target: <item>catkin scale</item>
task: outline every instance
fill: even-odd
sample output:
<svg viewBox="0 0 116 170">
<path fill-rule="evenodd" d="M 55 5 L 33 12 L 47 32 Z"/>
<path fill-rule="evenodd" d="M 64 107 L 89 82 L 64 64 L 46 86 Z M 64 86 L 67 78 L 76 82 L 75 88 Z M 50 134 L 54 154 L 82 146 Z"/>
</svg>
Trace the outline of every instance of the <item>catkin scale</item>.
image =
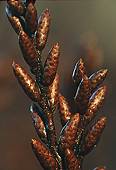
<svg viewBox="0 0 116 170">
<path fill-rule="evenodd" d="M 46 9 L 41 15 L 38 21 L 38 23 L 36 35 L 36 45 L 38 50 L 41 51 L 42 51 L 46 44 L 48 36 L 50 24 L 50 13 L 48 9 Z"/>
<path fill-rule="evenodd" d="M 42 142 L 39 141 L 41 140 L 36 141 L 35 139 L 32 139 L 32 144 L 31 142 L 33 150 L 36 155 L 37 158 L 45 170 L 58 170 L 58 166 L 57 162 L 54 158 L 52 154 L 50 152 L 42 143 Z"/>
<path fill-rule="evenodd" d="M 70 120 L 72 113 L 71 114 L 70 109 L 67 101 L 66 100 L 66 99 L 63 95 L 59 94 L 59 112 L 62 125 L 63 127 L 65 125 L 68 120 Z"/>
<path fill-rule="evenodd" d="M 60 49 L 60 47 L 58 43 L 57 43 L 55 44 L 54 44 L 51 50 L 50 49 L 49 55 L 48 55 L 44 65 L 44 70 L 42 80 L 42 84 L 45 86 L 50 86 L 53 82 L 56 75 L 58 65 L 59 61 Z"/>
</svg>

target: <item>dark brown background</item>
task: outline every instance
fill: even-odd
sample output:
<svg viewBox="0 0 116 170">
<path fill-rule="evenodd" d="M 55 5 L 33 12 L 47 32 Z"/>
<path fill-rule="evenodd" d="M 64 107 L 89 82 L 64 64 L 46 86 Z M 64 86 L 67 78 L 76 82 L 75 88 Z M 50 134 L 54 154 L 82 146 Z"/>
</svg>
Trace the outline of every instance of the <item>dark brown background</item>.
<svg viewBox="0 0 116 170">
<path fill-rule="evenodd" d="M 74 88 L 71 79 L 72 68 L 73 68 L 75 62 L 79 59 L 80 55 L 83 55 L 86 61 L 89 72 L 93 72 L 101 68 L 108 68 L 109 72 L 109 75 L 106 82 L 108 86 L 108 95 L 104 107 L 100 112 L 101 115 L 107 115 L 108 119 L 107 126 L 98 146 L 93 152 L 86 157 L 84 164 L 84 170 L 90 170 L 98 165 L 106 165 L 109 170 L 115 170 L 116 166 L 115 158 L 116 156 L 116 117 L 115 113 L 116 101 L 116 91 L 115 93 L 116 83 L 115 74 L 116 68 L 116 0 L 84 0 L 80 0 L 71 1 L 73 0 L 48 1 L 42 0 L 44 1 L 37 1 L 38 14 L 40 14 L 46 7 L 50 9 L 52 17 L 52 22 L 51 29 L 47 46 L 43 54 L 44 58 L 52 44 L 57 41 L 61 44 L 61 52 L 59 70 L 61 77 L 61 92 L 67 97 L 69 102 L 72 103 Z M 40 170 L 41 168 L 34 155 L 32 152 L 30 144 L 31 138 L 37 137 L 32 124 L 29 111 L 29 106 L 31 102 L 23 92 L 19 86 L 12 72 L 11 64 L 13 59 L 25 66 L 18 44 L 18 39 L 7 19 L 5 12 L 5 2 L 0 2 L 0 170 Z M 75 110 L 73 106 L 71 110 Z"/>
</svg>

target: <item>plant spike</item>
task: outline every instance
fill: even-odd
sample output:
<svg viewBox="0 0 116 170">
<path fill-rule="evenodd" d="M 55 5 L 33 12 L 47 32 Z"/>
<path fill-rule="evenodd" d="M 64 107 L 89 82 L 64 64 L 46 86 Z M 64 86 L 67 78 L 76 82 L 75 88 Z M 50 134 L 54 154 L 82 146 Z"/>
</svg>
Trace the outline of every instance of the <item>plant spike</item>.
<svg viewBox="0 0 116 170">
<path fill-rule="evenodd" d="M 19 44 L 24 58 L 26 62 L 31 68 L 34 72 L 35 73 L 37 69 L 38 63 L 38 54 L 34 46 L 34 44 L 31 38 L 23 31 L 21 31 L 19 37 Z"/>
<path fill-rule="evenodd" d="M 50 104 L 51 109 L 54 111 L 55 111 L 57 105 L 59 100 L 59 76 L 60 75 L 56 74 L 55 78 L 52 84 L 49 86 L 47 94 Z"/>
<path fill-rule="evenodd" d="M 44 66 L 43 67 L 42 60 L 42 51 L 46 44 L 48 36 L 50 25 L 51 19 L 49 10 L 47 9 L 42 13 L 37 24 L 37 18 L 38 18 L 36 9 L 34 5 L 35 0 L 7 0 L 6 12 L 9 20 L 16 33 L 18 34 L 19 39 L 19 43 L 23 56 L 26 62 L 30 66 L 31 72 L 35 78 L 33 79 L 22 67 L 17 64 L 13 63 L 13 70 L 16 77 L 27 95 L 33 102 L 30 109 L 32 116 L 32 120 L 37 133 L 39 138 L 38 140 L 32 139 L 32 147 L 35 154 L 40 163 L 45 170 L 82 170 L 82 166 L 85 155 L 91 151 L 94 147 L 98 141 L 105 126 L 106 122 L 106 118 L 104 117 L 100 118 L 92 127 L 90 126 L 100 107 L 105 97 L 106 91 L 106 86 L 98 87 L 101 85 L 107 74 L 107 70 L 103 69 L 93 74 L 88 78 L 84 64 L 83 60 L 81 58 L 75 66 L 72 77 L 77 86 L 77 91 L 75 97 L 76 104 L 78 107 L 77 113 L 71 113 L 70 108 L 67 101 L 63 95 L 59 91 L 59 77 L 57 73 L 57 69 L 59 61 L 60 47 L 58 43 L 54 44 L 46 59 Z M 56 130 L 54 120 L 54 113 L 57 109 L 58 106 L 59 115 L 61 120 L 62 130 L 57 140 Z M 105 170 L 105 168 L 100 167 L 93 170 Z M 77 81 L 80 81 L 80 84 L 78 85 Z"/>
<path fill-rule="evenodd" d="M 27 7 L 26 13 L 25 16 L 26 23 L 26 27 L 32 35 L 33 34 L 34 34 L 36 30 L 37 26 L 37 11 L 33 3 L 31 2 L 30 2 Z"/>
<path fill-rule="evenodd" d="M 61 131 L 60 144 L 62 149 L 64 150 L 66 148 L 73 148 L 76 142 L 77 133 L 78 129 L 79 121 L 80 121 L 80 117 L 79 113 L 76 113 L 75 115 L 71 117 L 71 118 L 64 127 L 65 128 Z"/>
<path fill-rule="evenodd" d="M 37 85 L 35 81 L 31 78 L 25 70 L 17 64 L 16 65 L 14 61 L 12 65 L 14 73 L 18 81 L 27 95 L 28 96 L 34 101 L 36 102 L 41 100 L 41 94 L 40 90 Z"/>
<path fill-rule="evenodd" d="M 45 62 L 44 67 L 44 71 L 43 75 L 42 84 L 45 86 L 50 86 L 53 82 L 56 75 L 58 65 L 59 61 L 60 49 L 60 47 L 58 43 L 54 44 L 50 51 L 48 56 Z"/>
<path fill-rule="evenodd" d="M 66 148 L 65 153 L 65 157 L 67 164 L 67 166 L 68 170 L 81 170 L 82 166 L 81 168 L 82 160 L 79 158 L 77 158 L 73 150 L 72 150 L 68 148 Z"/>
<path fill-rule="evenodd" d="M 42 14 L 39 19 L 38 22 L 37 30 L 36 37 L 36 41 L 37 49 L 40 51 L 42 51 L 46 44 L 48 36 L 50 24 L 50 19 L 51 21 L 50 17 L 50 13 L 48 9 L 46 9 Z"/>
<path fill-rule="evenodd" d="M 105 98 L 106 92 L 106 88 L 107 90 L 106 86 L 104 86 L 100 87 L 91 97 L 88 105 L 88 108 L 85 114 L 84 113 L 84 118 L 85 118 L 87 122 L 89 122 L 95 117 L 96 113 L 100 108 L 102 105 Z"/>
<path fill-rule="evenodd" d="M 32 114 L 31 118 L 32 116 L 32 120 L 37 133 L 40 139 L 45 143 L 47 143 L 47 136 L 45 127 L 44 123 L 41 118 L 37 112 L 35 112 L 31 109 Z"/>
<path fill-rule="evenodd" d="M 58 170 L 58 164 L 56 160 L 55 160 L 53 156 L 50 152 L 39 140 L 37 141 L 34 139 L 32 139 L 32 146 L 33 150 L 36 155 L 37 158 L 45 170 L 51 169 L 49 170 L 56 170 L 54 169 Z"/>
<path fill-rule="evenodd" d="M 81 81 L 84 75 L 87 75 L 86 71 L 83 60 L 82 59 L 81 57 L 80 60 L 76 63 L 73 71 L 72 78 L 75 83 L 78 81 L 78 82 Z"/>
<path fill-rule="evenodd" d="M 74 98 L 80 113 L 80 114 L 84 114 L 86 112 L 90 96 L 91 96 L 91 86 L 89 78 L 85 75 L 84 74 L 83 78 L 78 87 L 77 90 L 75 97 L 76 98 Z"/>
<path fill-rule="evenodd" d="M 98 142 L 98 141 L 100 138 L 101 134 L 103 131 L 105 127 L 106 123 L 106 117 L 101 117 L 91 128 L 88 133 L 86 137 L 85 136 L 85 141 L 82 147 L 82 153 L 80 154 L 84 155 L 89 153 L 93 148 L 94 147 L 95 147 Z"/>
<path fill-rule="evenodd" d="M 93 93 L 96 89 L 97 89 L 100 84 L 102 84 L 102 83 L 106 77 L 108 72 L 108 70 L 106 69 L 102 69 L 98 71 L 90 76 L 89 78 L 91 82 L 91 87 Z"/>
<path fill-rule="evenodd" d="M 21 1 L 17 0 L 7 0 L 7 2 L 9 6 L 15 15 L 19 15 L 19 16 L 24 14 L 25 13 L 25 9 L 23 3 Z"/>
<path fill-rule="evenodd" d="M 62 127 L 63 126 L 67 123 L 68 120 L 70 120 L 72 113 L 71 114 L 70 109 L 68 103 L 63 95 L 59 94 L 59 110 Z"/>
</svg>

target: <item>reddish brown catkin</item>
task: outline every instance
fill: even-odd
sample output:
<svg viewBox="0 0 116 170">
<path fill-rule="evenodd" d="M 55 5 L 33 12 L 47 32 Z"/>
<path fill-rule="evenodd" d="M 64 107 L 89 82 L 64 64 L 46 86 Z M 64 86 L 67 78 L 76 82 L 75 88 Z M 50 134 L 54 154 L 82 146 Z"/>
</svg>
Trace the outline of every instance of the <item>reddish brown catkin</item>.
<svg viewBox="0 0 116 170">
<path fill-rule="evenodd" d="M 25 20 L 27 24 L 27 27 L 32 34 L 36 31 L 37 25 L 37 11 L 34 5 L 32 5 L 34 4 L 30 2 L 27 7 L 26 13 L 25 16 Z"/>
<path fill-rule="evenodd" d="M 25 11 L 25 9 L 23 3 L 21 1 L 13 0 L 7 0 L 8 5 L 10 6 L 11 10 L 15 12 L 15 14 L 19 15 L 23 15 Z"/>
<path fill-rule="evenodd" d="M 60 75 L 56 74 L 55 78 L 52 84 L 49 86 L 47 94 L 48 98 L 50 103 L 51 109 L 55 110 L 58 103 L 59 97 L 59 76 Z"/>
<path fill-rule="evenodd" d="M 40 51 L 42 51 L 46 44 L 48 36 L 50 25 L 50 13 L 48 9 L 46 9 L 42 14 L 39 19 L 37 29 L 36 37 L 36 41 L 37 49 Z"/>
<path fill-rule="evenodd" d="M 50 152 L 39 140 L 37 141 L 34 139 L 32 139 L 32 146 L 33 150 L 36 155 L 37 158 L 41 164 L 44 169 L 46 170 L 50 169 L 51 170 L 58 170 L 58 166 L 57 162 L 54 158 L 52 154 Z"/>
<path fill-rule="evenodd" d="M 59 94 L 59 109 L 60 117 L 62 125 L 63 127 L 65 125 L 68 120 L 70 120 L 72 113 L 71 114 L 70 109 L 67 101 L 66 100 L 66 99 L 63 95 Z"/>
<path fill-rule="evenodd" d="M 47 58 L 44 65 L 44 70 L 42 84 L 45 86 L 50 86 L 53 82 L 56 75 L 58 65 L 59 61 L 60 49 L 60 47 L 58 43 L 57 43 L 53 45 L 52 49 L 51 49 Z"/>
<path fill-rule="evenodd" d="M 24 69 L 17 64 L 16 65 L 14 61 L 12 65 L 14 73 L 18 81 L 24 90 L 27 95 L 28 96 L 34 101 L 36 102 L 41 100 L 41 93 L 36 83 L 27 73 Z"/>
<path fill-rule="evenodd" d="M 30 67 L 34 68 L 34 67 L 36 68 L 38 63 L 37 58 L 38 60 L 38 56 L 37 51 L 36 51 L 33 43 L 29 36 L 23 31 L 21 31 L 19 37 L 19 43 L 23 56 L 25 60 L 28 64 Z"/>
<path fill-rule="evenodd" d="M 92 127 L 89 131 L 86 137 L 85 138 L 85 142 L 82 149 L 82 153 L 84 154 L 88 154 L 93 148 L 97 143 L 103 131 L 106 124 L 106 117 L 103 117 L 99 119 Z"/>
<path fill-rule="evenodd" d="M 65 153 L 65 157 L 67 162 L 67 166 L 68 170 L 81 170 L 81 160 L 78 158 L 77 157 L 75 154 L 73 150 L 66 148 Z"/>
<path fill-rule="evenodd" d="M 34 126 L 38 135 L 42 141 L 46 141 L 47 140 L 47 136 L 45 127 L 43 122 L 41 118 L 38 114 L 37 112 L 33 112 L 32 110 L 32 118 Z"/>
<path fill-rule="evenodd" d="M 91 82 L 91 88 L 93 92 L 94 92 L 99 85 L 102 84 L 102 83 L 106 77 L 108 72 L 108 70 L 106 69 L 102 69 L 98 71 L 90 76 L 89 78 Z"/>
<path fill-rule="evenodd" d="M 94 93 L 90 99 L 88 106 L 87 112 L 84 114 L 84 116 L 87 121 L 88 122 L 89 122 L 96 116 L 96 112 L 99 110 L 102 105 L 105 98 L 106 92 L 106 86 L 103 86 L 101 87 Z"/>
<path fill-rule="evenodd" d="M 74 116 L 73 115 L 68 123 L 67 121 L 67 124 L 63 130 L 61 134 L 61 140 L 60 138 L 61 146 L 63 149 L 64 150 L 66 148 L 73 148 L 76 141 L 78 128 L 79 123 L 80 119 L 80 116 L 77 112 Z"/>
<path fill-rule="evenodd" d="M 91 96 L 91 83 L 87 76 L 85 75 L 84 75 L 82 80 L 78 87 L 75 97 L 75 101 L 79 110 L 80 113 L 83 114 L 84 114 L 87 109 L 88 104 L 90 96 Z"/>
<path fill-rule="evenodd" d="M 74 81 L 74 82 L 81 81 L 84 75 L 87 75 L 86 71 L 83 60 L 82 59 L 81 57 L 80 60 L 76 63 L 73 71 L 72 78 Z"/>
<path fill-rule="evenodd" d="M 7 16 L 13 28 L 18 35 L 20 32 L 21 31 L 23 31 L 23 28 L 21 23 L 18 17 L 10 15 L 7 14 Z"/>
</svg>

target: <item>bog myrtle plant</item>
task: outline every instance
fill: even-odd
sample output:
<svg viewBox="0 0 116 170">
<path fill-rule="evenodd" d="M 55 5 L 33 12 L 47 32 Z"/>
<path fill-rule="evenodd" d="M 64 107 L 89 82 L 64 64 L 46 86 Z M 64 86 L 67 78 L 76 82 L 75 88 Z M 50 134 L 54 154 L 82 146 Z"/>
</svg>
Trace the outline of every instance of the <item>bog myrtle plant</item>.
<svg viewBox="0 0 116 170">
<path fill-rule="evenodd" d="M 70 112 L 70 107 L 65 97 L 59 91 L 59 76 L 57 72 L 58 65 L 59 61 L 60 51 L 60 47 L 59 43 L 55 43 L 52 47 L 46 58 L 45 62 L 43 64 L 42 57 L 42 52 L 46 44 L 50 27 L 51 19 L 50 15 L 50 11 L 47 9 L 43 11 L 43 12 L 38 19 L 37 10 L 35 6 L 35 0 L 7 0 L 6 13 L 9 20 L 11 24 L 18 36 L 19 44 L 23 57 L 25 61 L 28 65 L 30 69 L 31 74 L 33 74 L 34 80 L 26 70 L 14 61 L 13 62 L 12 67 L 16 78 L 26 94 L 32 101 L 30 108 L 32 119 L 35 129 L 38 135 L 38 139 L 32 139 L 31 144 L 33 151 L 44 170 L 82 170 L 83 161 L 85 157 L 97 144 L 100 138 L 106 124 L 106 117 L 102 116 L 95 120 L 98 111 L 102 105 L 106 94 L 106 86 L 102 84 L 107 74 L 107 69 L 102 69 L 94 73 L 89 77 L 86 70 L 82 58 L 75 64 L 72 76 L 72 78 L 77 88 L 76 95 L 75 93 L 74 101 L 79 111 L 75 113 Z M 61 122 L 62 128 L 58 138 L 57 136 L 54 120 L 54 116 L 57 108 Z M 93 170 L 105 170 L 105 167 L 98 167 Z"/>
</svg>

